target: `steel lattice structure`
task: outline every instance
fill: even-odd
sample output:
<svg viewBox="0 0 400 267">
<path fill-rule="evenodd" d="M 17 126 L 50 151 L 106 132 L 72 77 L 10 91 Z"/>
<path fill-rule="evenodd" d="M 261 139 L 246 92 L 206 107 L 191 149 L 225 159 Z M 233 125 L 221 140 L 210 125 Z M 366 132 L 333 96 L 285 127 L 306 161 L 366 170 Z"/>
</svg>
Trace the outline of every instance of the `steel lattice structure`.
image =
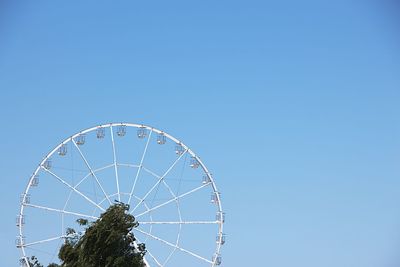
<svg viewBox="0 0 400 267">
<path fill-rule="evenodd" d="M 222 208 L 221 198 L 213 177 L 201 159 L 186 145 L 178 139 L 163 131 L 146 125 L 129 123 L 110 123 L 96 126 L 83 130 L 67 138 L 56 146 L 45 156 L 31 176 L 25 190 L 21 196 L 21 203 L 16 222 L 18 229 L 16 244 L 22 254 L 20 261 L 21 266 L 29 266 L 30 248 L 35 252 L 36 247 L 44 246 L 57 249 L 57 245 L 51 244 L 63 242 L 68 235 L 63 231 L 71 225 L 71 219 L 81 218 L 95 220 L 116 200 L 130 204 L 130 213 L 139 221 L 139 227 L 133 230 L 139 242 L 145 241 L 147 250 L 145 260 L 146 266 L 174 266 L 171 260 L 179 261 L 179 257 L 185 255 L 187 261 L 193 261 L 193 266 L 216 266 L 221 264 L 220 248 L 225 242 L 223 227 L 226 218 Z M 160 147 L 166 143 L 173 144 L 176 149 L 164 152 L 174 154 L 174 161 L 168 163 L 163 172 L 158 173 L 145 163 L 151 152 L 150 145 Z M 200 243 L 202 227 L 215 230 L 214 248 L 203 255 L 186 246 L 186 240 L 197 239 Z M 134 138 L 126 133 L 135 133 L 137 141 L 142 147 L 138 162 L 121 162 L 119 148 L 127 151 L 126 156 L 131 154 L 126 145 L 117 144 L 123 138 Z M 103 154 L 95 152 L 91 159 L 83 147 L 89 143 L 88 138 L 99 139 L 91 142 L 92 146 L 109 146 L 109 162 L 100 166 L 93 163 Z M 41 232 L 37 225 L 50 228 L 60 223 L 61 234 L 51 236 L 40 236 Z M 197 210 L 202 213 L 203 202 L 214 210 L 213 214 L 198 214 Z M 184 180 L 184 171 L 188 168 L 196 170 L 195 174 L 185 172 L 197 179 Z M 66 155 L 70 155 L 71 169 L 61 168 Z M 204 198 L 203 192 L 208 189 L 211 193 L 212 206 Z M 174 235 L 173 241 L 159 236 L 164 233 L 170 233 Z M 185 227 L 197 227 L 195 231 L 183 233 Z M 103 179 L 104 172 L 112 172 L 114 177 Z M 159 256 L 147 242 L 152 243 L 163 256 Z M 181 191 L 185 182 L 190 185 L 184 192 Z M 48 213 L 55 221 L 44 220 Z M 88 190 L 85 184 L 93 186 L 93 191 Z M 60 198 L 59 207 L 53 199 Z M 28 227 L 34 218 L 35 223 L 32 227 Z M 50 193 L 40 193 L 37 188 Z M 175 214 L 174 219 L 170 219 L 170 213 Z M 166 252 L 161 252 L 160 247 L 165 247 Z M 183 170 L 178 174 L 177 165 Z M 75 198 L 83 202 L 75 204 Z M 176 212 L 170 212 L 172 204 Z M 161 162 L 155 155 L 155 162 Z M 189 209 L 184 209 L 186 201 Z M 190 157 L 190 163 L 187 164 L 187 157 Z M 75 167 L 84 166 L 86 170 Z M 94 209 L 89 214 L 89 207 Z M 196 218 L 204 215 L 205 219 Z M 124 176 L 124 172 L 132 174 Z M 61 173 L 69 173 L 65 177 Z M 203 211 L 211 209 L 207 206 Z M 81 174 L 76 180 L 77 174 Z M 146 187 L 140 185 L 146 183 Z M 78 210 L 81 206 L 83 211 Z"/>
</svg>

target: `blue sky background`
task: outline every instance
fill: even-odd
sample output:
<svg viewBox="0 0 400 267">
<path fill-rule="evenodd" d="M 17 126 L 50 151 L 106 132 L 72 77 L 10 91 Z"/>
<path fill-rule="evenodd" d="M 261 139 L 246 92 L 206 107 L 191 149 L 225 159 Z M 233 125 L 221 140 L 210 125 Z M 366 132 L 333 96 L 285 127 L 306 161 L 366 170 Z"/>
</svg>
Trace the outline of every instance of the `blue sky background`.
<svg viewBox="0 0 400 267">
<path fill-rule="evenodd" d="M 13 1 L 1 0 L 0 5 L 0 137 L 1 199 L 0 244 L 3 266 L 17 266 L 19 254 L 13 243 L 16 235 L 15 218 L 18 211 L 19 197 L 30 175 L 45 154 L 66 136 L 93 125 L 114 121 L 125 121 L 143 123 L 162 129 L 181 139 L 201 156 L 213 173 L 222 192 L 223 203 L 227 213 L 227 242 L 223 249 L 223 266 L 326 267 L 392 267 L 400 265 L 400 104 L 400 49 L 399 5 L 392 1 L 187 1 Z"/>
</svg>

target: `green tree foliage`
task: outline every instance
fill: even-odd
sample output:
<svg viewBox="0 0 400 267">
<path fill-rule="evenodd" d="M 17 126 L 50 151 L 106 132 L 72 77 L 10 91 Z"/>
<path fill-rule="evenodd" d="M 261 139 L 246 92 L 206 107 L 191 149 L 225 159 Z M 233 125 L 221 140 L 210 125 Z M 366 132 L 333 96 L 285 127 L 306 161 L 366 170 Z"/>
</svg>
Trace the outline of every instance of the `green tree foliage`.
<svg viewBox="0 0 400 267">
<path fill-rule="evenodd" d="M 29 267 L 42 267 L 44 266 L 40 264 L 38 260 L 35 256 L 32 256 L 29 260 L 28 258 Z M 53 266 L 48 266 L 51 267 L 55 267 Z"/>
<path fill-rule="evenodd" d="M 138 244 L 131 230 L 139 225 L 133 216 L 128 213 L 129 206 L 120 202 L 117 202 L 105 211 L 97 221 L 90 223 L 86 220 L 82 219 L 77 220 L 78 224 L 87 227 L 84 234 L 77 233 L 74 229 L 70 228 L 66 230 L 67 237 L 59 252 L 59 257 L 61 261 L 61 265 L 51 264 L 47 267 L 140 267 L 144 267 L 143 257 L 146 251 L 144 244 Z M 40 265 L 31 265 L 35 267 L 43 267 Z"/>
</svg>

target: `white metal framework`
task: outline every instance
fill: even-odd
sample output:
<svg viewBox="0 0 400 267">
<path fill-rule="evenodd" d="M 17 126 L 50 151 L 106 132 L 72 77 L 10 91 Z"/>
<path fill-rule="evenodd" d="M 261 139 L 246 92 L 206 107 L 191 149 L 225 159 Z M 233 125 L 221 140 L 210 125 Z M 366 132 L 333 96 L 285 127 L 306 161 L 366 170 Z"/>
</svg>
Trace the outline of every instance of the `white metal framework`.
<svg viewBox="0 0 400 267">
<path fill-rule="evenodd" d="M 176 263 L 170 263 L 172 257 L 186 256 L 185 266 L 216 266 L 221 264 L 221 247 L 225 242 L 226 237 L 223 231 L 223 225 L 225 221 L 225 214 L 222 209 L 221 198 L 213 177 L 199 157 L 187 146 L 179 140 L 165 132 L 146 125 L 129 123 L 110 123 L 92 127 L 74 134 L 63 141 L 44 157 L 28 181 L 25 191 L 20 196 L 20 210 L 16 218 L 16 224 L 19 230 L 16 240 L 16 245 L 21 251 L 20 266 L 28 266 L 28 258 L 35 254 L 35 247 L 57 241 L 59 247 L 67 236 L 65 232 L 69 218 L 83 218 L 93 221 L 99 218 L 100 214 L 115 201 L 124 201 L 131 205 L 129 212 L 134 215 L 139 223 L 139 227 L 134 229 L 134 233 L 139 242 L 145 242 L 147 251 L 145 258 L 146 265 L 162 267 L 167 266 L 175 267 Z M 35 238 L 30 238 L 30 233 L 27 229 L 31 219 L 29 210 L 59 215 L 61 224 L 61 232 L 53 236 L 43 236 L 39 238 L 41 230 L 36 227 Z M 171 152 L 175 158 L 162 173 L 158 173 L 146 164 L 146 160 L 151 152 L 150 144 L 163 145 L 170 142 L 174 145 Z M 137 162 L 119 162 L 118 140 L 123 138 L 135 138 L 142 142 L 143 147 L 138 158 Z M 36 190 L 42 186 L 46 187 L 44 179 L 52 179 L 64 189 L 66 198 L 62 205 L 56 206 L 51 199 L 51 195 L 42 197 L 42 203 L 37 203 Z M 199 254 L 195 248 L 187 247 L 186 239 L 196 239 L 202 227 L 213 227 L 215 236 L 211 237 L 214 241 L 212 250 L 208 250 L 207 255 Z M 96 159 L 90 158 L 85 152 L 84 147 L 90 144 L 90 136 L 95 136 L 97 146 L 106 145 L 110 147 L 110 161 L 102 166 L 92 165 Z M 205 193 L 209 196 L 203 201 L 214 210 L 213 214 L 199 214 L 191 218 L 185 217 L 182 206 L 187 201 L 191 209 L 202 211 L 201 207 L 190 206 L 200 202 L 191 202 L 194 198 L 198 198 L 198 193 L 208 189 L 211 193 L 211 204 L 209 200 L 210 192 Z M 69 155 L 75 151 L 75 158 L 71 156 L 71 161 L 80 162 L 83 170 L 73 170 L 72 175 L 79 171 L 83 174 L 76 180 L 64 177 L 55 160 L 63 160 Z M 193 171 L 200 171 L 199 183 L 194 183 L 192 187 L 184 191 L 180 191 L 181 182 L 184 176 L 183 168 L 187 166 Z M 95 210 L 91 213 L 82 210 L 69 210 L 72 196 L 77 196 L 82 201 L 82 205 L 89 205 Z M 166 219 L 160 219 L 157 213 L 164 208 L 174 204 L 177 214 L 176 218 Z M 146 241 L 159 243 L 169 249 L 161 259 Z M 178 164 L 182 165 L 182 173 L 177 183 L 172 184 L 173 179 L 169 177 Z M 137 190 L 141 183 L 148 182 L 150 178 L 143 178 L 144 174 L 154 179 L 152 185 L 148 186 L 143 194 L 138 196 Z M 107 177 L 107 183 L 113 182 L 113 193 L 105 184 L 105 180 L 100 177 L 102 171 L 111 171 L 113 177 Z M 158 234 L 170 231 L 168 227 L 176 227 L 175 237 L 172 241 Z M 160 187 L 164 188 L 169 194 L 169 198 L 155 200 Z M 90 181 L 93 185 L 94 193 L 89 193 L 80 187 Z M 128 168 L 132 174 L 127 181 L 123 179 L 122 168 Z M 196 233 L 182 232 L 184 227 L 196 226 Z M 52 222 L 48 221 L 40 223 L 40 218 L 34 218 L 43 226 L 54 224 L 58 224 L 59 220 Z M 153 231 L 155 227 L 161 227 L 159 232 Z M 130 137 L 133 128 L 135 135 Z M 188 158 L 188 163 L 181 163 Z M 52 190 L 52 188 L 46 188 L 42 190 Z M 57 249 L 56 242 L 53 248 Z M 194 262 L 188 264 L 188 260 Z M 204 215 L 203 219 L 198 218 Z"/>
</svg>

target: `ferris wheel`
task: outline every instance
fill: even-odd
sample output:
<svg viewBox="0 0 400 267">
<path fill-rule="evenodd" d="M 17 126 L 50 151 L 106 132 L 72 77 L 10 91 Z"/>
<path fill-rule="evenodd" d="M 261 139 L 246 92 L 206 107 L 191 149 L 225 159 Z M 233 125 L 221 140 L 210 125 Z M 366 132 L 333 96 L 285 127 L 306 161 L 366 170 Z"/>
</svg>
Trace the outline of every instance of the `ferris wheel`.
<svg viewBox="0 0 400 267">
<path fill-rule="evenodd" d="M 100 125 L 83 130 L 65 139 L 43 158 L 30 178 L 25 190 L 20 197 L 21 205 L 16 220 L 18 231 L 16 246 L 21 250 L 20 266 L 29 266 L 29 260 L 34 254 L 43 265 L 58 261 L 58 252 L 68 235 L 65 229 L 72 228 L 81 233 L 85 230 L 75 221 L 82 218 L 94 221 L 116 201 L 128 204 L 130 208 L 128 212 L 134 216 L 139 223 L 138 227 L 132 230 L 138 242 L 145 243 L 147 251 L 144 260 L 147 267 L 216 266 L 221 264 L 221 246 L 226 242 L 223 227 L 225 220 L 225 214 L 222 209 L 221 198 L 213 177 L 199 157 L 184 143 L 165 132 L 149 126 L 130 123 L 110 123 Z"/>
</svg>

